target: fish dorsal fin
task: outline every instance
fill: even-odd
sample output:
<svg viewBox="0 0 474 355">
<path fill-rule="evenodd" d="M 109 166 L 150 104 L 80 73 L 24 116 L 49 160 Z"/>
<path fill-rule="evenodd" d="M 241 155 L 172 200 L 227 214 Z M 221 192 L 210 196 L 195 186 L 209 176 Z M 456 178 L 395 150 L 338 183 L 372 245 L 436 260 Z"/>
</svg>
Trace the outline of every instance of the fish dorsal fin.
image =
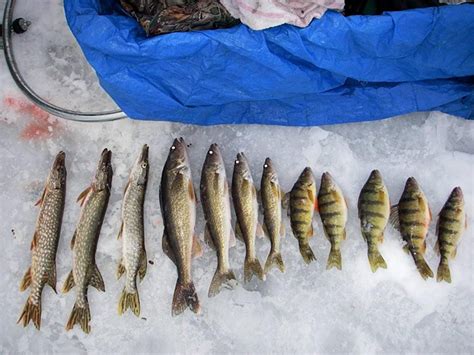
<svg viewBox="0 0 474 355">
<path fill-rule="evenodd" d="M 38 241 L 38 232 L 36 231 L 35 230 L 33 238 L 31 243 L 30 250 L 34 250 L 36 248 Z"/>
<path fill-rule="evenodd" d="M 238 220 L 235 225 L 235 234 L 238 240 L 241 240 L 239 241 L 244 242 L 244 240 L 242 232 L 240 228 L 240 226 L 238 222 Z"/>
<path fill-rule="evenodd" d="M 70 245 L 72 251 L 72 248 L 73 250 L 75 244 L 76 236 L 77 231 L 75 231 L 72 237 Z"/>
<path fill-rule="evenodd" d="M 190 179 L 188 183 L 188 193 L 191 200 L 192 201 L 196 201 L 196 197 L 194 192 L 194 188 L 192 183 Z"/>
<path fill-rule="evenodd" d="M 216 250 L 216 247 L 211 235 L 210 230 L 208 224 L 209 223 L 206 223 L 204 233 L 204 240 L 206 244 L 214 250 Z"/>
<path fill-rule="evenodd" d="M 256 236 L 260 238 L 263 238 L 265 234 L 264 230 L 263 230 L 262 226 L 258 221 L 257 223 L 256 232 Z"/>
<path fill-rule="evenodd" d="M 43 191 L 41 196 L 35 204 L 35 206 L 36 206 L 40 205 L 43 201 L 46 193 L 46 186 L 43 190 Z"/>
<path fill-rule="evenodd" d="M 123 221 L 122 221 L 119 232 L 117 236 L 117 239 L 121 239 L 123 233 L 123 229 L 124 225 Z"/>
<path fill-rule="evenodd" d="M 176 264 L 176 258 L 170 244 L 168 234 L 167 236 L 166 229 L 163 234 L 162 241 L 162 247 L 163 251 L 169 258 L 172 262 Z"/>
<path fill-rule="evenodd" d="M 63 294 L 64 293 L 66 293 L 70 290 L 75 286 L 75 282 L 73 274 L 73 271 L 71 270 L 67 277 L 62 289 Z"/>
<path fill-rule="evenodd" d="M 91 185 L 90 187 L 89 185 L 85 190 L 81 192 L 76 201 L 77 202 L 79 202 L 81 207 L 82 207 L 84 203 L 87 196 L 92 189 Z"/>
<path fill-rule="evenodd" d="M 94 287 L 98 290 L 104 292 L 105 292 L 105 285 L 101 274 L 96 264 L 94 264 L 91 271 L 89 282 L 90 285 Z"/>
<path fill-rule="evenodd" d="M 55 293 L 57 294 L 56 285 L 57 276 L 56 271 L 56 265 L 54 264 L 51 268 L 51 270 L 48 276 L 48 280 L 47 281 L 48 285 L 52 288 Z"/>
<path fill-rule="evenodd" d="M 398 209 L 398 205 L 395 205 L 391 207 L 390 212 L 389 222 L 392 226 L 392 227 L 398 231 L 400 231 L 400 227 Z"/>
<path fill-rule="evenodd" d="M 140 261 L 138 273 L 141 282 L 144 278 L 146 274 L 147 268 L 147 257 L 146 250 L 143 248 L 140 258 Z"/>
<path fill-rule="evenodd" d="M 193 258 L 197 258 L 203 255 L 203 250 L 200 242 L 197 236 L 198 235 L 193 235 L 192 254 L 192 256 Z"/>
<path fill-rule="evenodd" d="M 116 272 L 117 279 L 120 279 L 122 275 L 126 272 L 126 269 L 123 262 L 123 258 L 121 258 L 117 268 L 117 274 Z"/>
<path fill-rule="evenodd" d="M 23 276 L 20 286 L 20 291 L 22 292 L 26 290 L 31 284 L 32 280 L 31 275 L 31 266 L 30 266 Z"/>
</svg>

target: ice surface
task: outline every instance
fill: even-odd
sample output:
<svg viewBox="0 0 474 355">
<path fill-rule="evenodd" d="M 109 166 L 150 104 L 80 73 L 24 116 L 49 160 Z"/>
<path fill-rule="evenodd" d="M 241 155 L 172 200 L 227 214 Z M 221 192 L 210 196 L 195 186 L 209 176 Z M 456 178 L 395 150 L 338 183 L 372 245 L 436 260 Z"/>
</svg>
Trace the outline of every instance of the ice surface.
<svg viewBox="0 0 474 355">
<path fill-rule="evenodd" d="M 377 167 L 384 176 L 392 201 L 398 201 L 407 176 L 415 176 L 423 187 L 435 217 L 453 187 L 459 185 L 464 189 L 469 225 L 474 226 L 474 128 L 472 122 L 438 113 L 414 114 L 377 122 L 309 128 L 242 126 L 201 127 L 164 123 L 125 120 L 107 123 L 84 124 L 55 119 L 30 108 L 10 78 L 4 60 L 0 61 L 0 218 L 3 222 L 0 283 L 0 353 L 33 352 L 37 353 L 64 352 L 123 353 L 164 352 L 355 352 L 365 354 L 379 352 L 474 353 L 474 284 L 473 275 L 474 245 L 472 227 L 464 235 L 455 260 L 451 265 L 453 284 L 422 281 L 411 258 L 404 253 L 400 236 L 389 227 L 381 251 L 389 267 L 372 275 L 367 261 L 366 246 L 360 234 L 356 209 L 358 195 L 371 170 Z M 214 141 L 221 145 L 230 178 L 234 155 L 242 149 L 251 162 L 255 182 L 260 180 L 264 157 L 271 156 L 278 170 L 283 188 L 288 191 L 305 165 L 312 166 L 318 178 L 327 169 L 339 183 L 349 202 L 348 237 L 342 247 L 343 271 L 324 270 L 330 245 L 323 236 L 319 216 L 315 220 L 316 237 L 310 241 L 318 261 L 306 267 L 299 254 L 296 241 L 288 231 L 281 248 L 288 272 L 271 271 L 265 282 L 254 281 L 208 299 L 207 291 L 216 266 L 216 257 L 209 247 L 194 263 L 194 279 L 204 312 L 199 317 L 188 311 L 176 318 L 171 318 L 171 301 L 176 279 L 175 267 L 161 251 L 162 222 L 158 200 L 159 178 L 172 138 L 181 135 L 192 145 L 189 150 L 196 187 L 207 148 Z M 87 336 L 77 328 L 67 333 L 64 328 L 74 302 L 74 294 L 56 295 L 47 286 L 43 293 L 42 327 L 40 333 L 31 326 L 25 329 L 15 324 L 28 295 L 18 292 L 19 281 L 30 263 L 30 245 L 38 209 L 33 206 L 39 196 L 54 155 L 61 149 L 67 152 L 68 187 L 63 229 L 57 258 L 58 290 L 71 268 L 70 240 L 81 210 L 75 198 L 90 183 L 100 152 L 105 146 L 113 151 L 114 178 L 112 195 L 98 246 L 97 261 L 106 283 L 106 294 L 89 289 L 92 318 L 92 333 Z M 34 0 L 20 0 L 18 13 L 46 26 L 15 40 L 15 51 L 26 54 L 19 59 L 21 68 L 34 87 L 56 103 L 84 109 L 110 109 L 111 105 L 96 83 L 64 23 L 60 1 L 43 0 L 40 8 L 32 6 Z M 120 255 L 120 243 L 117 239 L 121 200 L 129 169 L 144 142 L 150 144 L 151 178 L 146 203 L 146 245 L 150 264 L 144 282 L 139 285 L 143 318 L 136 318 L 130 313 L 122 317 L 117 315 L 117 303 L 124 280 L 116 281 L 115 272 Z M 231 263 L 241 281 L 245 247 L 239 243 L 231 252 Z M 433 221 L 428 238 L 427 261 L 435 271 L 439 259 L 433 251 L 435 239 Z M 269 240 L 258 239 L 258 256 L 263 263 L 269 250 Z M 198 234 L 202 232 L 202 211 L 199 206 Z"/>
</svg>

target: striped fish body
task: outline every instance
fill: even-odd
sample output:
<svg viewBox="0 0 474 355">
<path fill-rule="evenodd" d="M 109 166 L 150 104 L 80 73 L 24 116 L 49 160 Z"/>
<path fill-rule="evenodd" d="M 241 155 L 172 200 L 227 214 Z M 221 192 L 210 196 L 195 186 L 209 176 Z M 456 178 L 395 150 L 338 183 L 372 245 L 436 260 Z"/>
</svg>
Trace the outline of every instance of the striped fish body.
<svg viewBox="0 0 474 355">
<path fill-rule="evenodd" d="M 180 315 L 188 307 L 195 313 L 200 313 L 200 305 L 192 278 L 192 260 L 194 245 L 198 245 L 194 235 L 196 218 L 196 201 L 189 160 L 184 139 L 175 139 L 170 149 L 168 157 L 163 170 L 160 188 L 160 203 L 164 226 L 162 244 L 164 253 L 173 261 L 177 268 L 178 276 L 173 298 L 172 309 L 172 316 Z"/>
<path fill-rule="evenodd" d="M 256 254 L 255 242 L 256 238 L 258 223 L 258 206 L 256 190 L 247 159 L 243 153 L 239 153 L 235 159 L 232 183 L 232 196 L 237 219 L 236 228 L 236 233 L 239 238 L 243 239 L 246 247 L 246 254 L 244 264 L 244 281 L 249 282 L 254 274 L 263 281 L 264 273 Z"/>
<path fill-rule="evenodd" d="M 26 327 L 31 320 L 37 329 L 40 329 L 41 321 L 41 300 L 42 290 L 47 282 L 56 292 L 56 258 L 57 248 L 60 236 L 64 207 L 66 188 L 66 179 L 65 156 L 64 152 L 60 152 L 56 157 L 46 183 L 43 194 L 38 203 L 40 208 L 33 240 L 31 244 L 32 258 L 31 266 L 25 274 L 21 283 L 20 290 L 23 291 L 30 287 L 30 294 L 18 322 L 22 324 Z"/>
<path fill-rule="evenodd" d="M 263 171 L 261 183 L 261 197 L 263 209 L 264 223 L 264 227 L 271 243 L 271 248 L 265 264 L 265 273 L 269 271 L 274 265 L 278 267 L 282 273 L 285 271 L 285 266 L 283 262 L 280 250 L 280 238 L 286 234 L 282 220 L 282 198 L 283 198 L 277 174 L 270 158 L 266 158 L 263 168 Z"/>
<path fill-rule="evenodd" d="M 412 255 L 420 275 L 425 279 L 433 276 L 433 273 L 429 266 L 424 259 L 424 255 L 426 248 L 426 238 L 431 220 L 431 212 L 426 198 L 423 192 L 414 178 L 410 177 L 407 181 L 398 205 L 391 210 L 396 213 L 396 217 L 401 235 L 406 244 L 405 249 Z"/>
<path fill-rule="evenodd" d="M 71 329 L 78 323 L 86 334 L 90 332 L 90 327 L 89 322 L 91 318 L 87 294 L 89 284 L 100 291 L 105 292 L 105 287 L 104 282 L 96 263 L 95 256 L 101 228 L 105 215 L 109 200 L 113 173 L 111 163 L 111 151 L 105 149 L 102 153 L 94 179 L 89 187 L 81 193 L 78 199 L 82 207 L 78 224 L 71 242 L 71 246 L 73 251 L 73 267 L 71 273 L 69 274 L 63 287 L 63 292 L 68 292 L 72 287 L 76 286 L 76 300 L 72 311 L 66 326 L 67 331 Z"/>
<path fill-rule="evenodd" d="M 117 275 L 119 279 L 123 273 L 126 277 L 125 286 L 121 294 L 117 312 L 122 315 L 129 307 L 137 317 L 140 313 L 140 302 L 137 287 L 137 277 L 143 280 L 147 267 L 147 262 L 145 246 L 144 225 L 144 207 L 145 195 L 147 186 L 149 166 L 148 161 L 148 146 L 144 145 L 139 156 L 132 169 L 125 189 L 122 207 L 122 221 L 119 236 L 122 240 L 122 257 L 118 267 Z"/>
<path fill-rule="evenodd" d="M 200 185 L 201 199 L 206 223 L 205 238 L 207 242 L 216 251 L 217 257 L 217 269 L 211 282 L 208 293 L 209 297 L 213 297 L 220 292 L 222 285 L 231 283 L 231 280 L 235 280 L 235 276 L 233 272 L 230 268 L 229 255 L 229 248 L 231 244 L 235 244 L 231 226 L 231 214 L 229 190 L 224 163 L 219 148 L 217 144 L 212 144 L 207 153 L 205 161 L 203 165 Z"/>
<path fill-rule="evenodd" d="M 319 211 L 325 234 L 331 244 L 331 248 L 327 264 L 327 269 L 334 267 L 342 270 L 342 260 L 340 248 L 342 242 L 346 237 L 346 231 L 345 227 L 347 220 L 347 205 L 341 190 L 329 173 L 325 172 L 322 176 L 320 189 L 318 195 L 318 203 Z"/>
<path fill-rule="evenodd" d="M 311 168 L 306 167 L 300 175 L 290 192 L 289 203 L 289 207 L 290 219 L 292 231 L 296 239 L 298 240 L 300 252 L 306 264 L 308 264 L 316 259 L 309 245 L 309 240 L 314 234 L 312 222 L 315 208 L 317 207 L 316 190 L 316 183 Z"/>
<path fill-rule="evenodd" d="M 379 267 L 383 268 L 387 267 L 386 263 L 379 251 L 378 247 L 383 241 L 385 228 L 389 219 L 390 213 L 390 205 L 389 196 L 381 175 L 378 170 L 374 170 L 365 184 L 361 191 L 358 202 L 358 212 L 361 225 L 362 235 L 368 246 L 368 258 L 372 271 L 375 272 Z"/>
<path fill-rule="evenodd" d="M 456 255 L 458 243 L 466 228 L 466 223 L 467 219 L 464 206 L 464 200 L 462 191 L 460 187 L 454 188 L 439 214 L 436 230 L 438 239 L 436 248 L 440 254 L 440 262 L 437 273 L 437 280 L 438 282 L 442 281 L 451 282 L 451 278 L 449 266 L 449 260 L 454 258 Z"/>
</svg>

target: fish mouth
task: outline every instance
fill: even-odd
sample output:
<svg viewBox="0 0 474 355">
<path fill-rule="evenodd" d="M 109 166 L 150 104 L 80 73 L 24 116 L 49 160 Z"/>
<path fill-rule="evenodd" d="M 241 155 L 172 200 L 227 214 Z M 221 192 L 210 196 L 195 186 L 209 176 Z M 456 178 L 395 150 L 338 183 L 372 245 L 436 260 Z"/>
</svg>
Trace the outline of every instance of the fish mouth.
<svg viewBox="0 0 474 355">
<path fill-rule="evenodd" d="M 456 187 L 452 190 L 451 195 L 452 197 L 461 198 L 463 198 L 463 193 L 461 187 Z"/>
<path fill-rule="evenodd" d="M 149 147 L 146 143 L 142 148 L 141 154 L 140 157 L 140 161 L 141 163 L 146 162 L 148 162 L 149 152 Z"/>
<path fill-rule="evenodd" d="M 409 188 L 417 188 L 419 187 L 418 183 L 414 177 L 409 177 L 406 182 L 406 187 Z"/>
<path fill-rule="evenodd" d="M 66 166 L 65 165 L 65 157 L 66 155 L 64 151 L 60 151 L 57 155 L 54 162 L 53 167 L 54 169 L 58 169 L 58 168 Z"/>
<path fill-rule="evenodd" d="M 272 161 L 268 156 L 265 160 L 264 164 L 264 168 L 272 168 Z"/>
<path fill-rule="evenodd" d="M 100 161 L 99 163 L 101 165 L 99 166 L 110 165 L 111 161 L 112 152 L 106 148 L 102 151 Z"/>
<path fill-rule="evenodd" d="M 382 178 L 380 171 L 376 169 L 374 169 L 371 173 L 370 178 L 374 180 L 378 180 Z"/>
<path fill-rule="evenodd" d="M 241 164 L 245 164 L 247 161 L 245 154 L 243 152 L 239 152 L 236 157 L 235 164 L 237 165 Z"/>
<path fill-rule="evenodd" d="M 330 173 L 328 172 L 324 172 L 322 175 L 322 181 L 330 182 L 332 181 L 332 177 Z"/>
<path fill-rule="evenodd" d="M 208 151 L 208 155 L 220 156 L 220 151 L 219 147 L 217 143 L 212 143 L 214 144 L 211 144 Z"/>
</svg>

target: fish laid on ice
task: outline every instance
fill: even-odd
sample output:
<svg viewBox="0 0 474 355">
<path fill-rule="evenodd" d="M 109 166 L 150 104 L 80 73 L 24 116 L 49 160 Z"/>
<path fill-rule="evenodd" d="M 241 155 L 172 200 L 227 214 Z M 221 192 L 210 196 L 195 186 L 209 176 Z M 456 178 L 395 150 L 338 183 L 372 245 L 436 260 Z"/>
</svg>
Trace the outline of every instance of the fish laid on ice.
<svg viewBox="0 0 474 355">
<path fill-rule="evenodd" d="M 61 151 L 57 155 L 48 176 L 43 193 L 36 205 L 40 205 L 40 209 L 33 238 L 31 245 L 32 258 L 32 262 L 30 267 L 25 274 L 20 285 L 20 290 L 23 291 L 30 287 L 30 294 L 28 298 L 18 322 L 23 324 L 26 327 L 31 320 L 37 329 L 40 329 L 41 319 L 41 299 L 42 291 L 46 283 L 50 285 L 56 293 L 56 255 L 61 229 L 64 208 L 66 189 L 66 180 L 65 153 Z"/>
</svg>

